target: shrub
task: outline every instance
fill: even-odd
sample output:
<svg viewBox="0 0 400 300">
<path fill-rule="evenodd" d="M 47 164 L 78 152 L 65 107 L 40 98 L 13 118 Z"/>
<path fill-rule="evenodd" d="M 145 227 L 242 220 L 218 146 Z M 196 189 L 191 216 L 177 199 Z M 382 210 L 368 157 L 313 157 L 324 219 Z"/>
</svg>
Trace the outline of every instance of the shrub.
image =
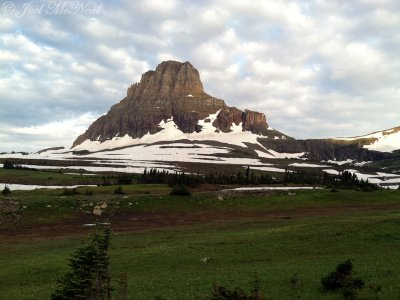
<svg viewBox="0 0 400 300">
<path fill-rule="evenodd" d="M 232 290 L 223 286 L 217 285 L 215 283 L 211 297 L 212 300 L 266 300 L 264 293 L 260 287 L 260 283 L 258 277 L 256 276 L 252 283 L 252 287 L 249 293 L 247 293 L 242 289 L 238 287 Z"/>
<path fill-rule="evenodd" d="M 298 276 L 298 274 L 294 274 L 291 278 L 289 282 L 290 282 L 290 284 L 293 289 L 297 289 L 301 287 L 302 285 L 302 284 Z"/>
<path fill-rule="evenodd" d="M 123 191 L 121 186 L 119 186 L 114 190 L 114 194 L 125 194 L 124 191 Z"/>
<path fill-rule="evenodd" d="M 353 263 L 349 260 L 345 260 L 347 261 L 341 263 L 336 266 L 336 271 L 330 273 L 326 276 L 320 279 L 324 290 L 325 291 L 333 291 L 342 290 L 344 298 L 349 299 L 355 299 L 357 296 L 357 289 L 361 289 L 364 285 L 364 283 L 361 278 L 352 278 L 353 268 Z"/>
<path fill-rule="evenodd" d="M 6 184 L 4 188 L 1 193 L 1 194 L 6 195 L 11 194 L 11 190 L 10 189 Z"/>
<path fill-rule="evenodd" d="M 214 286 L 211 299 L 214 300 L 230 299 L 231 300 L 245 300 L 250 299 L 252 298 L 248 298 L 247 294 L 242 289 L 238 288 L 234 289 L 235 290 L 230 290 L 224 286 L 214 285 Z"/>
<path fill-rule="evenodd" d="M 15 168 L 14 164 L 10 161 L 6 160 L 5 162 L 4 160 L 3 168 L 6 169 L 13 169 Z"/>
<path fill-rule="evenodd" d="M 66 188 L 65 187 L 62 193 L 63 196 L 69 196 L 76 195 L 80 194 L 78 190 L 75 188 L 70 189 Z"/>
<path fill-rule="evenodd" d="M 170 195 L 186 196 L 190 196 L 192 194 L 186 185 L 177 185 L 171 190 Z"/>
</svg>

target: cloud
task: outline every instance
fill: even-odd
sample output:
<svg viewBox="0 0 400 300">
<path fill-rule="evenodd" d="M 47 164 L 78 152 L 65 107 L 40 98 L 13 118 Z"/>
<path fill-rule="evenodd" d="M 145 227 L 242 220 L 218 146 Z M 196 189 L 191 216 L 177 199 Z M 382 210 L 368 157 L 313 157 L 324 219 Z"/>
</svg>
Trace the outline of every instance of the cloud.
<svg viewBox="0 0 400 300">
<path fill-rule="evenodd" d="M 54 121 L 36 126 L 16 127 L 10 126 L 6 124 L 1 125 L 0 134 L 3 140 L 8 140 L 8 144 L 2 147 L 1 151 L 13 151 L 20 144 L 24 145 L 23 151 L 30 151 L 34 152 L 45 148 L 57 146 L 63 146 L 70 147 L 75 138 L 86 130 L 89 125 L 98 117 L 90 113 L 86 113 L 79 116 L 59 121 Z"/>
<path fill-rule="evenodd" d="M 223 99 L 230 105 L 264 112 L 271 126 L 295 137 L 322 137 L 344 135 L 360 135 L 368 132 L 400 125 L 397 112 L 400 108 L 400 58 L 397 50 L 400 46 L 400 2 L 392 0 L 378 1 L 373 0 L 345 1 L 312 0 L 294 1 L 246 1 L 232 0 L 184 2 L 176 0 L 161 1 L 136 1 L 120 0 L 113 3 L 103 3 L 96 15 L 74 14 L 59 15 L 43 14 L 4 14 L 0 21 L 0 119 L 2 123 L 0 150 L 7 149 L 21 150 L 65 141 L 66 145 L 85 129 L 88 124 L 78 122 L 79 116 L 98 116 L 107 112 L 108 108 L 125 97 L 128 86 L 139 80 L 142 73 L 157 66 L 163 60 L 172 59 L 191 62 L 200 72 L 205 89 L 210 94 Z M 47 129 L 52 127 L 63 133 L 63 138 L 55 138 Z"/>
</svg>

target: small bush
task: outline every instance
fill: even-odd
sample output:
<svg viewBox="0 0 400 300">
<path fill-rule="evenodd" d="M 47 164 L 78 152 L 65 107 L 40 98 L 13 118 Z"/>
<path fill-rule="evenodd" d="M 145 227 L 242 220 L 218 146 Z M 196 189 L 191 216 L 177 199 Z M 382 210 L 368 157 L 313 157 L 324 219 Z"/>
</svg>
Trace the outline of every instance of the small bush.
<svg viewBox="0 0 400 300">
<path fill-rule="evenodd" d="M 333 291 L 342 290 L 344 298 L 349 299 L 355 299 L 357 296 L 357 289 L 361 289 L 364 285 L 363 279 L 359 278 L 352 278 L 353 267 L 353 263 L 349 260 L 345 260 L 347 261 L 341 263 L 336 266 L 336 271 L 330 273 L 326 276 L 321 279 L 322 284 L 324 291 Z"/>
<path fill-rule="evenodd" d="M 10 161 L 6 160 L 5 162 L 4 160 L 3 168 L 6 169 L 13 169 L 15 168 L 14 164 Z"/>
<path fill-rule="evenodd" d="M 260 281 L 256 275 L 252 283 L 252 287 L 249 293 L 247 293 L 242 289 L 238 287 L 232 290 L 223 286 L 218 285 L 214 284 L 213 293 L 212 291 L 211 300 L 266 300 L 265 295 L 260 286 Z"/>
<path fill-rule="evenodd" d="M 125 194 L 124 191 L 123 191 L 121 186 L 119 186 L 114 190 L 114 194 L 122 194 L 120 195 Z"/>
<path fill-rule="evenodd" d="M 254 299 L 252 298 L 248 298 L 248 296 L 245 291 L 239 288 L 233 289 L 235 290 L 230 290 L 227 288 L 223 286 L 215 285 L 213 289 L 211 300 L 220 300 L 224 299 L 235 300 L 241 300 Z"/>
<path fill-rule="evenodd" d="M 302 285 L 302 284 L 298 276 L 298 274 L 294 274 L 290 280 L 291 281 L 289 281 L 292 288 L 293 289 L 297 289 L 301 287 Z"/>
<path fill-rule="evenodd" d="M 76 195 L 80 194 L 78 190 L 75 188 L 70 189 L 66 188 L 65 187 L 62 193 L 63 196 L 69 196 Z"/>
<path fill-rule="evenodd" d="M 6 184 L 4 188 L 1 193 L 1 194 L 6 195 L 11 194 L 11 190 L 10 189 Z"/>
<path fill-rule="evenodd" d="M 186 196 L 190 196 L 192 194 L 186 185 L 177 185 L 171 190 L 170 195 Z"/>
</svg>

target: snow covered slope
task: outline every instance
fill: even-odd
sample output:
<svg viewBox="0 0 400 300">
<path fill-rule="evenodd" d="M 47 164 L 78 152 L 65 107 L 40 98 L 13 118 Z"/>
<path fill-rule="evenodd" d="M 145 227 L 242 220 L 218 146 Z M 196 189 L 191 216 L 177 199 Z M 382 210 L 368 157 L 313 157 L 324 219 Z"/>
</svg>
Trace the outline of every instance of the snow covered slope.
<svg viewBox="0 0 400 300">
<path fill-rule="evenodd" d="M 184 140 L 200 142 L 201 141 L 213 141 L 219 143 L 243 147 L 247 147 L 247 144 L 253 144 L 263 149 L 264 152 L 257 150 L 260 157 L 278 158 L 285 157 L 285 154 L 270 152 L 266 149 L 258 142 L 258 138 L 285 139 L 284 135 L 280 136 L 278 132 L 271 128 L 271 136 L 264 136 L 255 134 L 249 131 L 243 131 L 242 124 L 231 123 L 230 132 L 226 133 L 213 126 L 213 123 L 221 111 L 217 111 L 215 114 L 211 114 L 206 118 L 198 121 L 198 124 L 201 128 L 201 132 L 185 133 L 180 130 L 172 118 L 165 121 L 163 119 L 158 125 L 161 130 L 153 135 L 149 133 L 140 138 L 133 138 L 128 135 L 121 137 L 118 136 L 104 142 L 87 140 L 71 149 L 74 151 L 85 151 L 94 152 L 107 150 L 111 150 L 124 147 L 135 146 L 144 144 L 148 145 L 160 142 L 169 142 L 174 143 L 174 141 Z M 304 155 L 304 153 L 292 154 L 286 156 L 297 157 Z"/>
<path fill-rule="evenodd" d="M 140 138 L 133 138 L 128 135 L 117 137 L 101 142 L 100 140 L 94 141 L 88 139 L 69 150 L 62 148 L 55 148 L 39 151 L 38 153 L 26 155 L 17 153 L 0 155 L 0 159 L 12 158 L 26 160 L 30 160 L 29 164 L 37 168 L 42 168 L 39 164 L 43 161 L 64 161 L 63 165 L 72 170 L 77 169 L 83 169 L 87 171 L 110 172 L 123 172 L 142 173 L 145 168 L 154 168 L 172 171 L 180 170 L 182 163 L 203 164 L 212 164 L 246 166 L 265 168 L 273 172 L 284 172 L 285 168 L 274 168 L 272 163 L 266 163 L 264 159 L 297 158 L 303 157 L 306 153 L 280 153 L 266 148 L 257 140 L 261 138 L 274 140 L 287 138 L 272 128 L 268 129 L 270 136 L 260 135 L 255 134 L 250 131 L 244 131 L 242 124 L 231 123 L 230 132 L 223 132 L 212 125 L 221 111 L 218 111 L 197 122 L 201 132 L 186 133 L 182 132 L 172 118 L 167 120 L 163 120 L 158 124 L 160 131 L 154 134 L 149 133 Z M 53 165 L 46 163 L 43 168 L 60 168 L 58 162 Z"/>
<path fill-rule="evenodd" d="M 365 143 L 363 147 L 370 150 L 384 152 L 392 152 L 396 150 L 400 149 L 400 126 L 386 130 L 375 132 L 367 135 L 354 137 L 346 137 L 348 138 L 343 137 L 335 138 L 335 140 L 352 141 L 356 142 L 361 141 Z"/>
</svg>

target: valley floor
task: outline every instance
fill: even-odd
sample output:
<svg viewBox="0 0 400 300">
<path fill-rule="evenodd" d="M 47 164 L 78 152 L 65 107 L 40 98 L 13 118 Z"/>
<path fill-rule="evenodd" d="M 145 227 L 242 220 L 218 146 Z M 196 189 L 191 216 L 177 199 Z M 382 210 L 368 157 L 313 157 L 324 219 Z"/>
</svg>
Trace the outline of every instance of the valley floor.
<svg viewBox="0 0 400 300">
<path fill-rule="evenodd" d="M 74 250 L 80 247 L 96 221 L 110 222 L 113 233 L 111 252 L 111 269 L 115 281 L 125 272 L 128 276 L 128 291 L 131 299 L 190 299 L 210 299 L 214 282 L 231 288 L 240 287 L 248 291 L 255 274 L 260 278 L 262 288 L 269 299 L 341 299 L 341 293 L 323 293 L 320 278 L 333 271 L 338 263 L 351 259 L 355 267 L 355 276 L 362 278 L 366 284 L 359 294 L 362 299 L 398 299 L 400 294 L 400 238 L 400 199 L 398 191 L 381 190 L 372 192 L 345 190 L 333 192 L 329 189 L 289 191 L 268 191 L 261 193 L 221 193 L 222 186 L 203 186 L 193 190 L 193 197 L 169 196 L 170 188 L 166 185 L 122 185 L 124 194 L 114 195 L 115 186 L 78 188 L 76 195 L 67 195 L 61 190 L 14 191 L 9 195 L 0 197 L 2 208 L 0 215 L 0 299 L 48 299 L 59 277 L 67 270 L 67 259 Z M 101 216 L 92 214 L 96 207 L 102 211 Z M 85 195 L 88 189 L 94 195 Z"/>
</svg>

